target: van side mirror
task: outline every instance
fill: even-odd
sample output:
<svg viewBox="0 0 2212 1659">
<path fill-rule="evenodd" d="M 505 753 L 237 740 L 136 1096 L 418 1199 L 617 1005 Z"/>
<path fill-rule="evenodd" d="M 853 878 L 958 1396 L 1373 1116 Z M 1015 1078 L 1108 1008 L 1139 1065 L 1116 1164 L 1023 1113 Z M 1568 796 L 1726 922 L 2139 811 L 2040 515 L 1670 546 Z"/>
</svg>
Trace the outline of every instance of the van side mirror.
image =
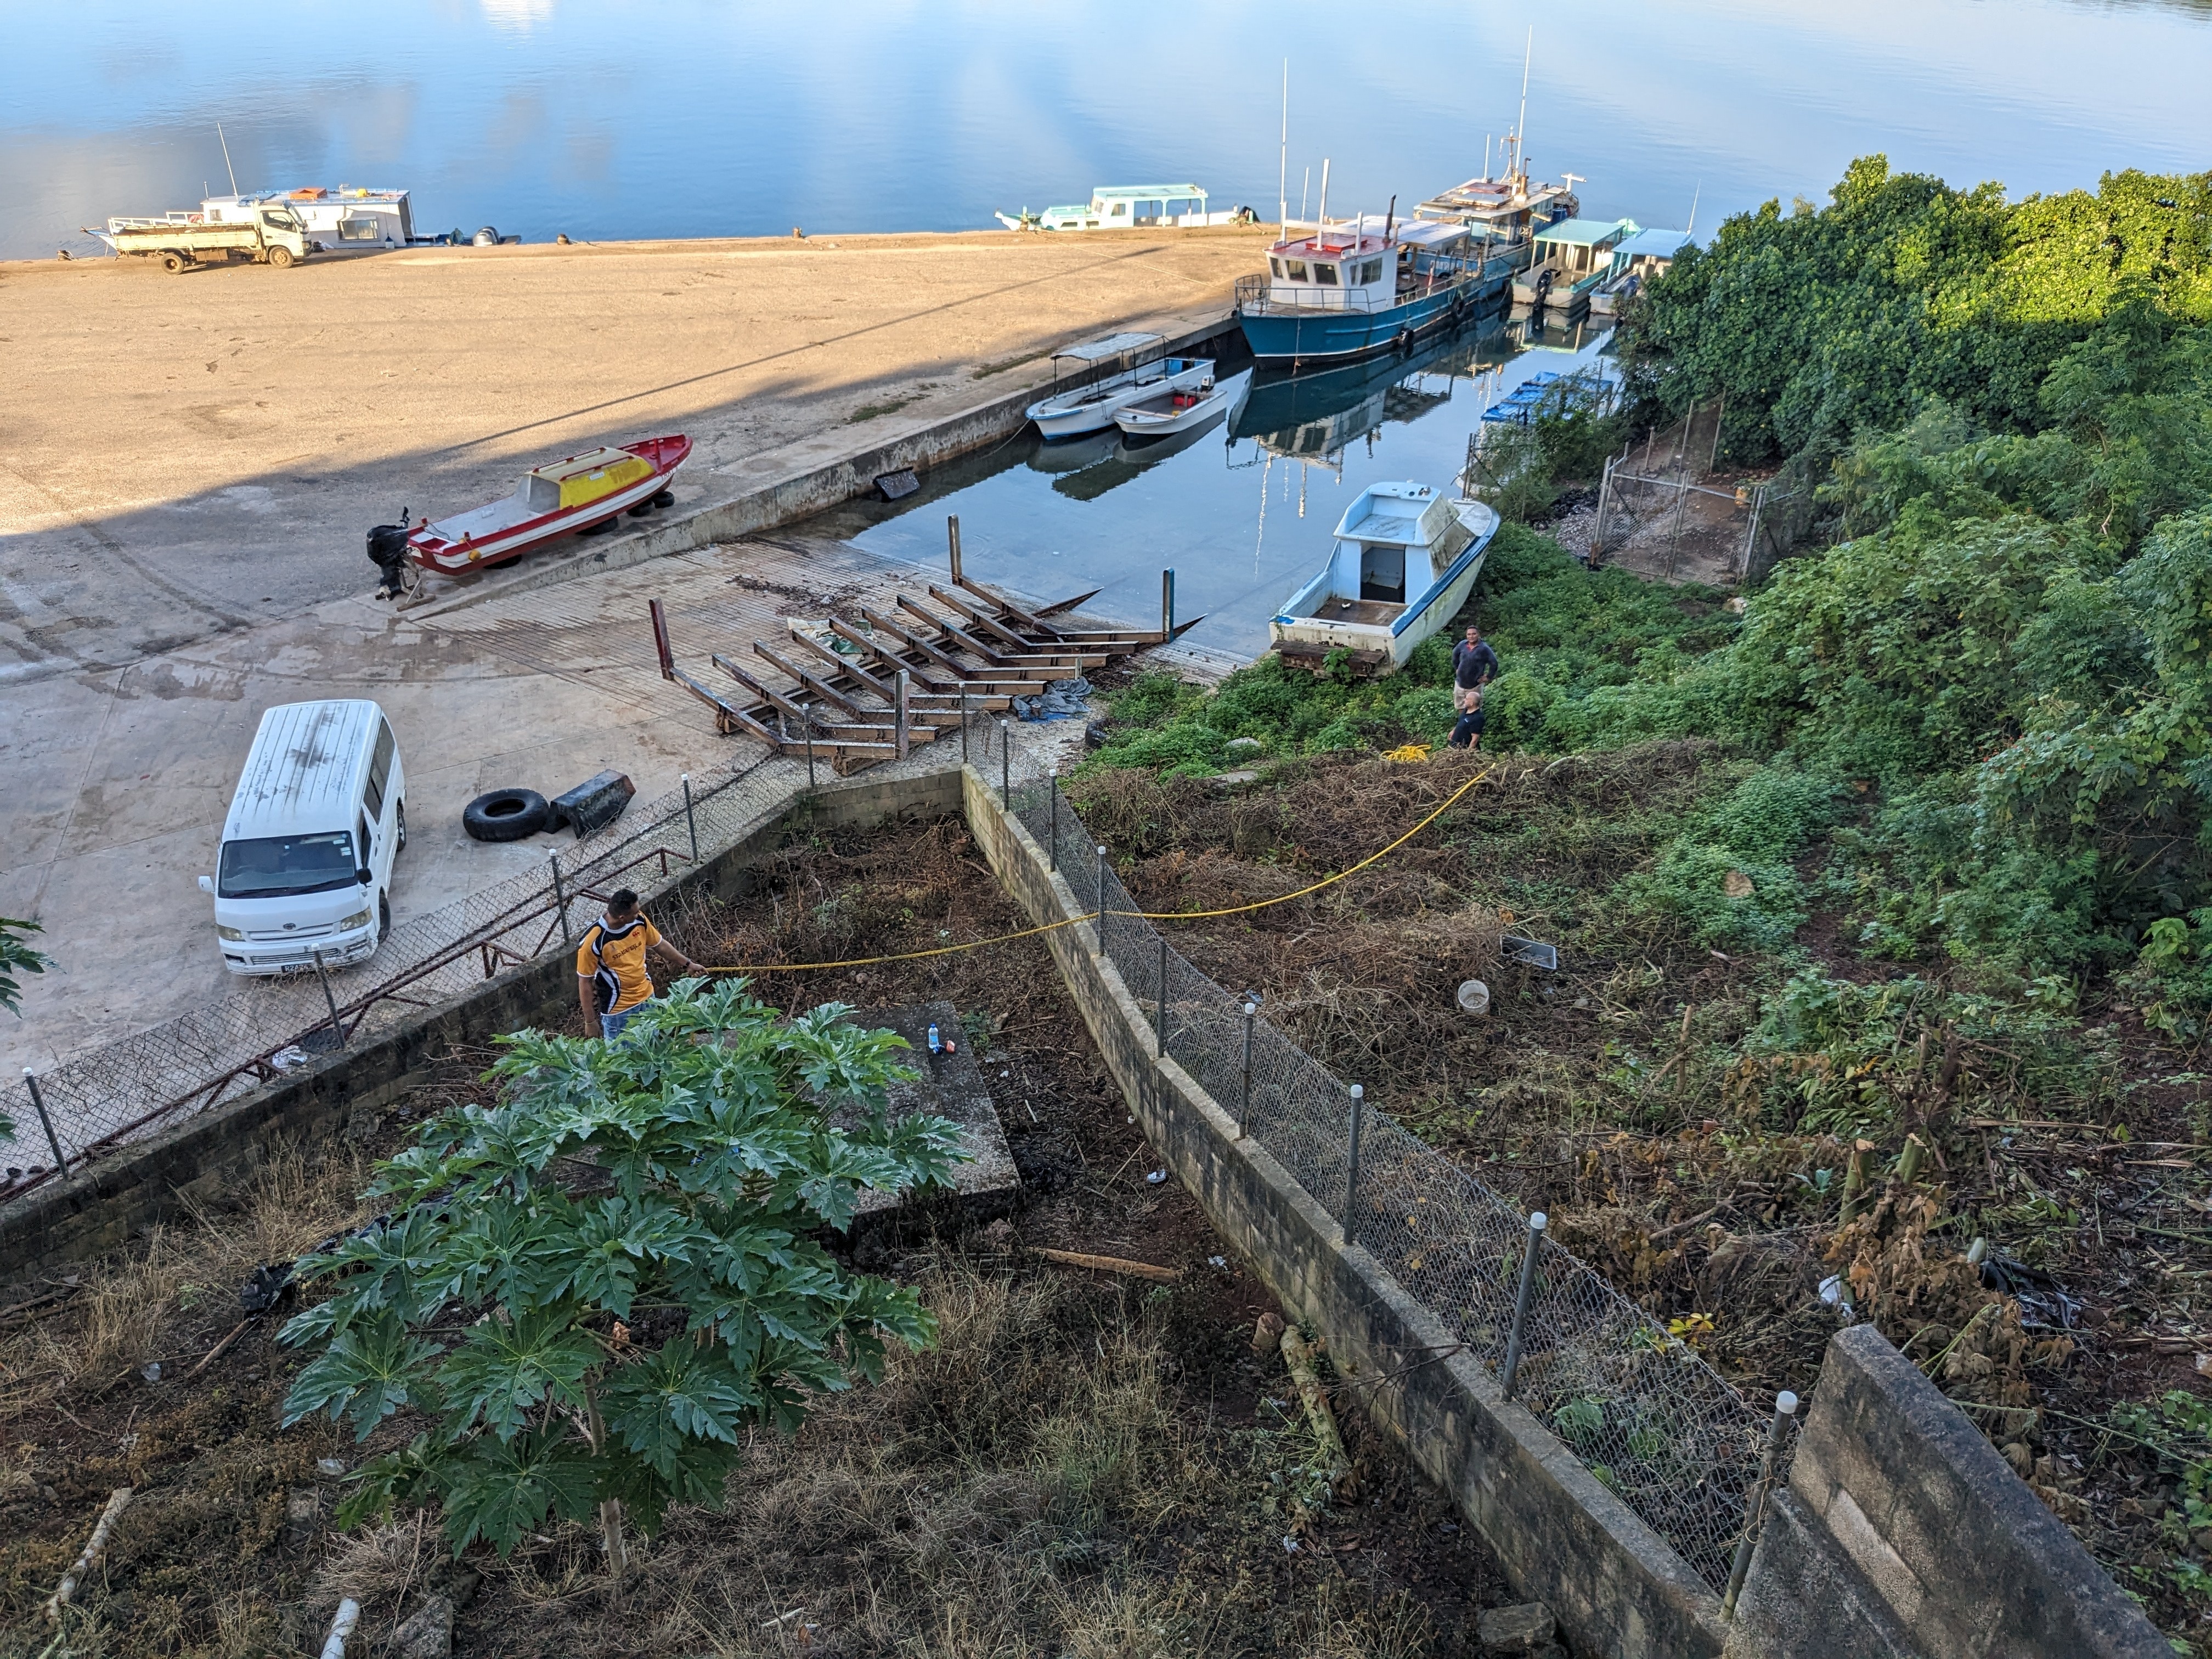
<svg viewBox="0 0 2212 1659">
<path fill-rule="evenodd" d="M 203 892 L 212 895 L 216 891 L 214 879 L 210 875 L 202 874 L 198 878 L 198 884 Z"/>
<path fill-rule="evenodd" d="M 361 868 L 356 871 L 356 882 L 364 886 L 369 885 L 373 880 L 372 872 L 367 868 Z"/>
</svg>

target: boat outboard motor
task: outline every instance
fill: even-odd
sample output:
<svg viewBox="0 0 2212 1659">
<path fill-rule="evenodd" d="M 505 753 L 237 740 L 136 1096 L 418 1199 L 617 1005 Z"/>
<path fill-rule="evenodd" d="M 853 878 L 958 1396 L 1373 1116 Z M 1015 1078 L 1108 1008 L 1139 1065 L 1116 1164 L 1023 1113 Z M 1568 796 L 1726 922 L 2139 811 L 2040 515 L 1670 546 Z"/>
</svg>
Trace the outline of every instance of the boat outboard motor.
<svg viewBox="0 0 2212 1659">
<path fill-rule="evenodd" d="M 393 599 L 403 593 L 408 543 L 408 512 L 404 509 L 398 523 L 374 526 L 367 533 L 367 555 L 383 574 L 375 598 Z"/>
</svg>

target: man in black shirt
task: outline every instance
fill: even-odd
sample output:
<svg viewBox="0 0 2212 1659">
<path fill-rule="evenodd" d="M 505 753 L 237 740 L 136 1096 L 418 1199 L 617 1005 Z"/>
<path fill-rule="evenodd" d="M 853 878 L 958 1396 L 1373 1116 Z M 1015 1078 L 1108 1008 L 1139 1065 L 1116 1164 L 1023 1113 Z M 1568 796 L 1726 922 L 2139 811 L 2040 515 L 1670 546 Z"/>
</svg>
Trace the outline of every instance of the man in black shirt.
<svg viewBox="0 0 2212 1659">
<path fill-rule="evenodd" d="M 1481 706 L 1484 686 L 1501 672 L 1499 661 L 1492 647 L 1483 640 L 1479 629 L 1470 626 L 1454 650 L 1454 702 L 1459 717 L 1450 738 L 1452 747 L 1477 748 L 1486 722 Z"/>
</svg>

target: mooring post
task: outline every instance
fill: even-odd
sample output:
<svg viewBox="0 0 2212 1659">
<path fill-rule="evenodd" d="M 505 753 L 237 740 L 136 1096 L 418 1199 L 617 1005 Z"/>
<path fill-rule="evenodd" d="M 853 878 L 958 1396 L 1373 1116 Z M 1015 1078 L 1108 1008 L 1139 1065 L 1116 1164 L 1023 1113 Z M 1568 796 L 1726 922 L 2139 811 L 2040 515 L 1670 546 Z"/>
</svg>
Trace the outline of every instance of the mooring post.
<svg viewBox="0 0 2212 1659">
<path fill-rule="evenodd" d="M 1002 718 L 999 723 L 1001 741 L 1002 777 L 1002 808 L 1011 813 L 1011 790 L 1010 775 L 1011 757 L 1011 722 Z"/>
<path fill-rule="evenodd" d="M 1242 1082 L 1237 1135 L 1242 1139 L 1249 1133 L 1250 1115 L 1252 1064 L 1256 1003 L 1248 1000 L 1243 1006 L 1243 1024 L 1242 1058 Z"/>
<path fill-rule="evenodd" d="M 1364 1085 L 1355 1084 L 1351 1087 L 1346 1188 L 1342 1215 L 1343 1243 L 1349 1244 L 1354 1242 L 1357 1224 L 1357 1204 L 1360 1147 L 1364 1119 Z"/>
<path fill-rule="evenodd" d="M 1796 1395 L 1786 1390 L 1778 1393 L 1758 1479 L 1747 1509 L 1743 1534 L 1736 1549 L 1723 1601 L 1723 1617 L 1732 1620 L 1763 1524 L 1780 1459 L 1781 1449 L 1799 1403 Z"/>
<path fill-rule="evenodd" d="M 326 1000 L 331 1029 L 340 1046 L 344 1047 L 348 1043 L 345 1030 L 340 1018 L 333 992 L 329 981 L 320 949 L 312 949 L 311 953 Z"/>
<path fill-rule="evenodd" d="M 1106 953 L 1104 930 L 1108 867 L 1108 848 L 1101 843 L 1096 848 L 1098 861 L 1095 924 L 1097 951 L 1103 956 Z"/>
<path fill-rule="evenodd" d="M 564 945 L 570 942 L 570 929 L 566 910 L 566 901 L 556 850 L 549 850 L 549 862 L 550 866 L 552 888 L 559 925 Z"/>
<path fill-rule="evenodd" d="M 1171 568 L 1162 570 L 1162 634 L 1164 643 L 1172 639 L 1174 632 L 1175 594 L 1175 570 Z"/>
<path fill-rule="evenodd" d="M 1530 1214 L 1528 1224 L 1527 1241 L 1505 1359 L 1501 1377 L 1501 1393 L 1509 1400 L 1513 1394 L 1522 1350 L 1525 1323 L 1531 1299 L 1539 1251 L 1547 1223 L 1547 1214 L 1540 1211 Z"/>
<path fill-rule="evenodd" d="M 955 586 L 963 585 L 963 565 L 959 522 L 958 515 L 949 515 L 948 520 L 949 558 L 951 580 Z"/>
<path fill-rule="evenodd" d="M 699 849 L 690 780 L 687 772 L 681 775 L 692 864 L 696 867 L 699 861 Z"/>
<path fill-rule="evenodd" d="M 908 670 L 900 669 L 896 675 L 895 684 L 896 709 L 896 756 L 900 760 L 907 759 L 909 750 L 908 725 L 910 696 L 910 677 Z"/>
<path fill-rule="evenodd" d="M 67 1177 L 69 1167 L 46 1109 L 36 1079 L 31 1068 L 25 1067 L 23 1076 L 33 1103 L 56 1162 L 59 1174 Z"/>
</svg>

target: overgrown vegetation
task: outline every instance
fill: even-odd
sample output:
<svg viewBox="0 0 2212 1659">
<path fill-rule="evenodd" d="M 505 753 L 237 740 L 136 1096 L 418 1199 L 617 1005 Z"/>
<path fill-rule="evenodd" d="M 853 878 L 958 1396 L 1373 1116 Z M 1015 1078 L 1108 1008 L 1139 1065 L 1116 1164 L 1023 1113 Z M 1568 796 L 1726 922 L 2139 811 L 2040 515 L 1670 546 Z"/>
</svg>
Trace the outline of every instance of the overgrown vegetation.
<svg viewBox="0 0 2212 1659">
<path fill-rule="evenodd" d="M 1788 461 L 1820 484 L 1816 544 L 1741 599 L 1583 568 L 1529 529 L 1501 530 L 1470 611 L 1504 660 L 1486 702 L 1493 781 L 1443 821 L 1445 860 L 1422 848 L 1429 898 L 1408 887 L 1334 889 L 1326 913 L 1253 921 L 1187 946 L 1227 983 L 1255 983 L 1306 1041 L 1436 1139 L 1561 1217 L 1561 1236 L 1759 1387 L 1806 1384 L 1843 1292 L 1975 1412 L 2023 1476 L 2191 1641 L 2212 1604 L 2212 1531 L 2191 1521 L 2212 1470 L 2183 1401 L 2201 1397 L 2188 1305 L 2212 1256 L 2187 1187 L 2212 1138 L 2197 1059 L 2212 1024 L 2212 177 L 2110 176 L 2096 192 L 2022 201 L 1890 173 L 1878 157 L 1853 166 L 1826 209 L 1743 215 L 1651 289 L 1622 330 L 1635 418 L 1660 423 L 1726 395 L 1725 446 L 1741 461 Z M 1457 626 L 1393 678 L 1302 677 L 1267 659 L 1206 694 L 1155 678 L 1133 685 L 1079 787 L 1097 809 L 1134 826 L 1133 891 L 1266 896 L 1369 853 L 1413 817 L 1395 766 L 1358 757 L 1443 733 L 1445 652 Z M 1452 1030 L 1446 985 L 1363 998 L 1352 956 L 1302 938 L 1314 927 L 1398 927 L 1474 899 L 1559 942 L 1569 969 L 1554 982 L 1500 965 L 1488 974 L 1511 1035 Z M 1228 794 L 1198 780 L 1258 761 L 1261 786 Z M 1363 815 L 1374 833 L 1347 858 L 1324 829 Z M 1993 1279 L 1964 1259 L 1975 1237 L 2002 1267 Z M 1844 1188 L 1856 1164 L 1869 1182 L 1847 1217 Z"/>
</svg>

